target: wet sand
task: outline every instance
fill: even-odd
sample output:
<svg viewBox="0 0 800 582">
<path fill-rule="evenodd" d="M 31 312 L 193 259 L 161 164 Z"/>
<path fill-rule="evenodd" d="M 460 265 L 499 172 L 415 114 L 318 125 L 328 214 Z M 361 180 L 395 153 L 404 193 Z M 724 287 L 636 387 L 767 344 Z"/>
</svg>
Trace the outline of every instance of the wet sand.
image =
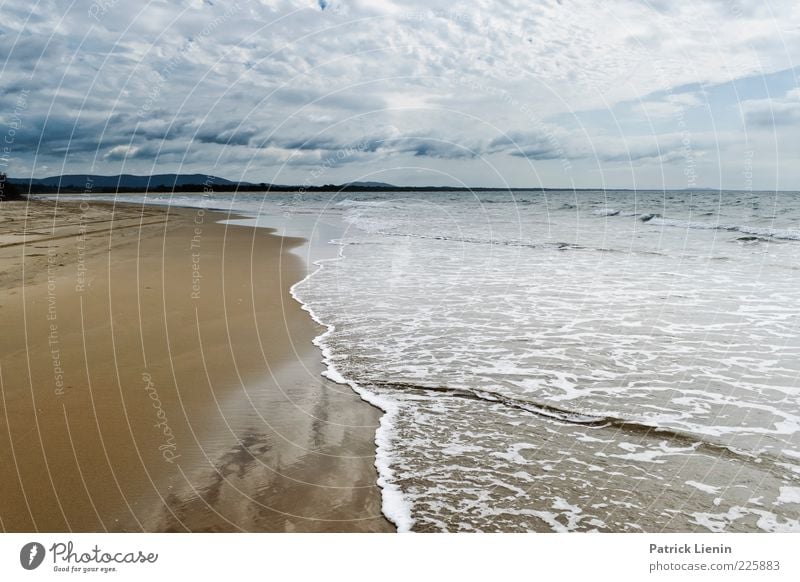
<svg viewBox="0 0 800 582">
<path fill-rule="evenodd" d="M 18 531 L 393 531 L 381 512 L 374 463 L 374 433 L 381 414 L 349 390 L 320 378 L 321 356 L 310 341 L 321 331 L 288 293 L 289 286 L 306 275 L 306 265 L 289 251 L 303 240 L 274 236 L 268 230 L 216 224 L 226 216 L 190 209 L 167 209 L 39 201 L 0 204 L 0 452 L 0 530 Z"/>
</svg>

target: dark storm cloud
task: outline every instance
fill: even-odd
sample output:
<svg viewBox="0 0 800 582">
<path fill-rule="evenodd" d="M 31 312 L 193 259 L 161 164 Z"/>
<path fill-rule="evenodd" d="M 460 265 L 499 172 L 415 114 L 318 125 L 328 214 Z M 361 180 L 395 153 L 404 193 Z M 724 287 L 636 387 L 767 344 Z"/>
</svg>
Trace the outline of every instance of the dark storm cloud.
<svg viewBox="0 0 800 582">
<path fill-rule="evenodd" d="M 428 157 L 442 159 L 458 159 L 473 158 L 479 156 L 480 152 L 467 146 L 454 141 L 450 141 L 431 137 L 424 138 L 416 137 L 410 137 L 399 140 L 392 140 L 392 144 L 397 148 L 397 151 L 410 153 L 417 157 Z"/>
<path fill-rule="evenodd" d="M 388 135 L 363 137 L 347 141 L 327 136 L 302 140 L 270 139 L 267 145 L 283 148 L 288 150 L 333 152 L 355 150 L 362 152 L 368 152 L 388 154 L 409 154 L 415 157 L 427 157 L 439 159 L 459 159 L 477 157 L 480 152 L 463 144 L 462 140 L 455 139 L 449 140 L 431 136 L 407 135 Z"/>
<path fill-rule="evenodd" d="M 493 139 L 489 144 L 487 151 L 492 153 L 505 152 L 513 156 L 534 160 L 550 160 L 562 158 L 567 155 L 559 138 L 555 136 L 555 129 L 549 133 L 527 133 L 513 132 Z"/>
<path fill-rule="evenodd" d="M 259 132 L 253 128 L 239 128 L 237 127 L 218 131 L 207 129 L 202 129 L 196 134 L 195 139 L 203 143 L 216 144 L 230 146 L 250 146 L 253 139 Z"/>
</svg>

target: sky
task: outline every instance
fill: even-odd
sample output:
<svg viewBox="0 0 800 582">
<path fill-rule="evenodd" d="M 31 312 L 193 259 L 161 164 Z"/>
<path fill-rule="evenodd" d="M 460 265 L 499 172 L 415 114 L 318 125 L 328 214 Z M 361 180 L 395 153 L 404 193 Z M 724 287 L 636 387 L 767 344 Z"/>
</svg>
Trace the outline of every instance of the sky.
<svg viewBox="0 0 800 582">
<path fill-rule="evenodd" d="M 119 174 L 204 173 L 242 181 L 308 185 L 371 180 L 403 185 L 457 185 L 486 187 L 800 189 L 800 4 L 794 0 L 612 0 L 509 0 L 461 2 L 430 0 L 193 0 L 126 2 L 119 0 L 0 0 L 0 170 L 14 177 L 43 177 L 67 173 Z"/>
</svg>

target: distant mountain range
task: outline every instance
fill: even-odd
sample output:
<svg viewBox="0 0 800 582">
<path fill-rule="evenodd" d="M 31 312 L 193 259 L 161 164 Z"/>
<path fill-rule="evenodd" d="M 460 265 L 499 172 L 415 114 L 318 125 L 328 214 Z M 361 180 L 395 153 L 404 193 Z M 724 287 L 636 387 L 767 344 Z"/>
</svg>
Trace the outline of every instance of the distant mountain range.
<svg viewBox="0 0 800 582">
<path fill-rule="evenodd" d="M 394 190 L 403 188 L 382 182 L 364 181 L 350 182 L 340 185 L 331 184 L 322 186 L 279 185 L 264 183 L 238 182 L 215 176 L 203 174 L 161 174 L 146 176 L 126 174 L 107 176 L 88 174 L 69 174 L 38 179 L 9 178 L 8 181 L 28 193 L 127 192 L 201 191 L 212 186 L 215 191 L 296 191 L 300 190 L 311 191 L 325 191 Z"/>
<path fill-rule="evenodd" d="M 38 179 L 8 178 L 9 182 L 17 186 L 23 193 L 102 193 L 187 192 L 200 192 L 207 188 L 213 188 L 214 192 L 262 192 L 266 191 L 279 192 L 326 192 L 393 191 L 403 192 L 422 191 L 469 191 L 469 188 L 437 187 L 418 187 L 398 186 L 384 182 L 370 181 L 357 181 L 340 184 L 328 184 L 321 186 L 279 185 L 267 183 L 238 182 L 207 174 L 160 174 L 149 176 L 126 174 L 107 176 L 88 174 L 68 174 Z M 477 190 L 494 190 L 490 188 L 478 188 Z"/>
<path fill-rule="evenodd" d="M 204 174 L 161 174 L 146 176 L 127 174 L 108 176 L 85 174 L 69 174 L 38 179 L 8 178 L 8 182 L 15 185 L 23 193 L 133 193 L 156 192 L 200 192 L 212 187 L 214 192 L 348 192 L 371 191 L 410 192 L 440 191 L 445 192 L 514 191 L 569 191 L 594 189 L 552 188 L 535 187 L 531 188 L 519 188 L 408 186 L 398 186 L 384 182 L 368 181 L 358 181 L 318 186 L 280 185 L 265 183 L 238 182 L 215 176 Z"/>
</svg>

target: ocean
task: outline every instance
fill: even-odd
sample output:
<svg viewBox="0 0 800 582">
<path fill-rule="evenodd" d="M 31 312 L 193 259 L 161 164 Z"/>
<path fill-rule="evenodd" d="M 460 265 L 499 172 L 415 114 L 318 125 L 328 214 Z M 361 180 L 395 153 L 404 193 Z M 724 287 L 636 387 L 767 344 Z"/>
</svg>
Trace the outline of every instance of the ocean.
<svg viewBox="0 0 800 582">
<path fill-rule="evenodd" d="M 240 211 L 251 218 L 231 222 L 271 227 L 317 240 L 305 251 L 310 275 L 293 287 L 292 294 L 327 331 L 316 339 L 330 379 L 349 386 L 385 412 L 376 436 L 377 465 L 385 515 L 402 531 L 644 531 L 648 532 L 800 531 L 800 193 L 715 191 L 496 191 L 490 192 L 255 194 L 147 196 L 147 202 Z"/>
</svg>

